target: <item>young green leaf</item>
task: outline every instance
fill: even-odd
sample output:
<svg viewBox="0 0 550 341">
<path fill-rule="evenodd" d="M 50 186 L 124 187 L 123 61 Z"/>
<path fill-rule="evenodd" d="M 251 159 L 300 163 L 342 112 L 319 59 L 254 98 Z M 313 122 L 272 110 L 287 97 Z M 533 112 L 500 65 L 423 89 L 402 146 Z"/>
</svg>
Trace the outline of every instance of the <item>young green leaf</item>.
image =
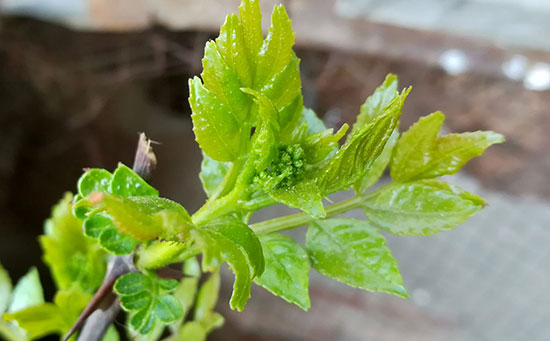
<svg viewBox="0 0 550 341">
<path fill-rule="evenodd" d="M 133 313 L 130 319 L 130 324 L 134 330 L 142 335 L 146 335 L 157 329 L 157 320 L 165 324 L 174 322 L 182 318 L 183 314 L 183 309 L 180 301 L 170 294 L 164 294 L 168 291 L 173 291 L 176 287 L 172 281 L 167 281 L 154 276 L 150 277 L 141 273 L 130 273 L 122 276 L 115 282 L 114 289 L 120 297 L 122 308 Z"/>
<path fill-rule="evenodd" d="M 130 321 L 130 325 L 134 331 L 138 332 L 139 334 L 144 335 L 151 333 L 155 327 L 156 323 L 156 319 L 153 313 L 153 309 L 146 308 L 136 312 L 131 316 Z"/>
<path fill-rule="evenodd" d="M 5 314 L 2 317 L 8 321 L 17 321 L 17 325 L 25 331 L 28 338 L 35 339 L 54 333 L 59 333 L 63 328 L 63 321 L 59 307 L 51 303 L 42 303 L 16 312 Z"/>
<path fill-rule="evenodd" d="M 262 47 L 259 52 L 257 59 L 257 68 L 255 76 L 255 84 L 262 85 L 272 82 L 272 78 L 288 65 L 292 54 L 292 47 L 294 44 L 294 32 L 292 31 L 291 22 L 285 10 L 284 6 L 278 5 L 274 7 L 271 19 L 271 26 Z"/>
<path fill-rule="evenodd" d="M 7 310 L 12 290 L 12 285 L 11 280 L 8 273 L 0 263 L 0 316 Z"/>
<path fill-rule="evenodd" d="M 95 192 L 106 192 L 110 190 L 110 185 L 112 177 L 111 173 L 103 169 L 94 168 L 85 171 L 78 181 L 77 187 L 80 195 L 83 197 L 87 196 Z"/>
<path fill-rule="evenodd" d="M 321 186 L 326 194 L 330 194 L 339 190 L 346 189 L 362 178 L 369 170 L 374 160 L 379 156 L 392 133 L 398 123 L 404 101 L 410 90 L 410 89 L 404 91 L 401 95 L 393 99 L 391 103 L 384 109 L 384 113 L 375 118 L 373 122 L 355 129 L 355 132 L 349 135 L 347 140 L 327 166 L 322 171 Z"/>
<path fill-rule="evenodd" d="M 139 240 L 129 235 L 122 233 L 116 228 L 111 227 L 103 230 L 99 236 L 98 241 L 100 246 L 105 250 L 115 255 L 119 256 L 128 254 L 132 252 L 135 248 L 139 242 Z"/>
<path fill-rule="evenodd" d="M 181 329 L 176 337 L 170 339 L 170 341 L 182 340 L 205 341 L 207 336 L 207 332 L 200 322 L 194 321 L 190 321 L 192 322 L 185 323 Z"/>
<path fill-rule="evenodd" d="M 358 180 L 353 186 L 354 189 L 357 194 L 361 194 L 371 187 L 380 179 L 384 172 L 390 162 L 393 151 L 397 142 L 399 138 L 399 133 L 397 129 L 395 129 L 390 137 L 387 142 L 382 152 L 373 162 L 370 168 L 363 177 Z"/>
<path fill-rule="evenodd" d="M 209 198 L 210 197 L 213 196 L 216 191 L 218 187 L 222 182 L 230 167 L 232 163 L 216 161 L 203 152 L 203 160 L 201 164 L 201 171 L 199 175 L 201 181 L 205 192 Z"/>
<path fill-rule="evenodd" d="M 25 331 L 28 338 L 34 339 L 54 333 L 63 335 L 70 329 L 72 325 L 91 298 L 91 295 L 83 292 L 79 289 L 71 289 L 58 291 L 54 299 L 54 303 L 40 303 L 12 313 L 6 314 L 3 317 L 8 321 L 17 321 L 17 324 Z M 76 336 L 70 339 L 75 340 Z"/>
<path fill-rule="evenodd" d="M 459 134 L 450 134 L 446 136 L 437 137 L 445 117 L 440 111 L 421 118 L 404 133 L 398 142 L 391 163 L 390 169 L 393 180 L 402 182 L 412 180 L 433 178 L 444 175 L 457 173 L 463 165 L 471 159 L 482 154 L 484 150 L 493 144 L 505 142 L 502 135 L 489 131 L 481 131 Z"/>
<path fill-rule="evenodd" d="M 273 11 L 271 28 L 265 41 L 261 31 L 261 15 L 258 1 L 244 1 L 240 8 L 241 16 L 240 20 L 236 15 L 229 15 L 220 31 L 220 35 L 215 42 L 206 43 L 203 65 L 202 81 L 196 77 L 190 81 L 190 96 L 189 101 L 193 111 L 194 132 L 201 149 L 213 159 L 219 161 L 235 161 L 247 152 L 246 147 L 250 138 L 250 128 L 255 127 L 257 117 L 251 116 L 253 101 L 239 89 L 248 88 L 247 94 L 256 91 L 255 98 L 259 98 L 258 94 L 268 99 L 273 105 L 278 113 L 277 128 L 293 130 L 292 123 L 296 123 L 302 110 L 300 89 L 299 60 L 293 53 L 294 36 L 288 16 L 283 6 L 276 6 Z M 256 135 L 256 139 L 271 139 L 272 133 L 264 129 L 264 133 Z M 275 146 L 277 141 L 270 143 Z"/>
<path fill-rule="evenodd" d="M 231 110 L 218 99 L 214 93 L 206 89 L 197 76 L 189 81 L 190 94 L 189 101 L 192 109 L 193 129 L 196 139 L 202 150 L 215 160 L 220 161 L 234 161 L 239 155 L 241 151 L 241 130 L 237 118 L 232 114 Z"/>
<path fill-rule="evenodd" d="M 295 304 L 304 310 L 308 310 L 310 306 L 310 302 L 308 290 L 309 280 L 309 263 L 308 256 L 302 247 L 289 237 L 279 234 L 269 234 L 259 236 L 264 254 L 265 264 L 265 268 L 264 272 L 261 276 L 254 279 L 255 283 L 260 285 L 274 294 L 283 298 L 287 301 Z"/>
<path fill-rule="evenodd" d="M 371 96 L 369 96 L 361 107 L 360 113 L 357 117 L 356 122 L 353 127 L 352 133 L 361 127 L 366 125 L 374 121 L 378 117 L 384 113 L 385 109 L 399 94 L 397 91 L 398 81 L 397 76 L 388 73 L 382 85 L 377 88 Z"/>
<path fill-rule="evenodd" d="M 85 218 L 83 224 L 83 231 L 85 235 L 91 238 L 99 238 L 102 232 L 107 229 L 112 228 L 116 228 L 113 221 L 109 216 L 102 214 L 95 214 Z"/>
<path fill-rule="evenodd" d="M 212 330 L 220 327 L 224 324 L 224 320 L 223 316 L 218 313 L 211 311 L 210 311 L 199 321 L 206 332 L 207 333 L 208 333 Z"/>
<path fill-rule="evenodd" d="M 95 241 L 85 237 L 82 233 L 82 222 L 72 215 L 72 194 L 66 193 L 63 198 L 52 210 L 51 217 L 45 222 L 44 235 L 40 236 L 40 241 L 43 251 L 43 259 L 49 267 L 58 289 L 66 289 L 77 286 L 83 290 L 91 293 L 99 287 L 103 279 L 106 269 L 106 253 L 99 247 Z M 111 222 L 109 218 L 99 215 L 95 215 L 85 219 L 84 228 L 86 234 L 94 229 L 89 226 L 101 219 Z"/>
<path fill-rule="evenodd" d="M 403 285 L 397 263 L 388 247 L 382 234 L 374 227 L 367 222 L 353 219 L 342 218 L 340 219 L 330 219 L 314 222 L 309 226 L 306 238 L 306 248 L 314 269 L 325 275 L 351 286 L 373 291 L 380 291 L 397 295 L 403 297 L 409 297 Z"/>
<path fill-rule="evenodd" d="M 116 293 L 122 296 L 129 295 L 133 295 L 142 292 L 150 290 L 153 285 L 151 279 L 147 276 L 141 273 L 129 273 L 122 276 L 116 281 L 113 288 Z"/>
<path fill-rule="evenodd" d="M 132 197 L 125 197 L 113 194 L 104 193 L 94 197 L 93 202 L 95 206 L 104 210 L 112 217 L 115 225 L 120 232 L 131 236 L 140 240 L 149 240 L 160 237 L 173 240 L 183 240 L 189 229 L 192 225 L 190 216 L 182 206 L 174 202 L 167 199 L 152 196 Z"/>
<path fill-rule="evenodd" d="M 338 150 L 339 146 L 338 142 L 346 133 L 349 127 L 346 123 L 333 135 L 333 129 L 325 129 L 306 137 L 303 144 L 305 159 L 308 164 L 315 165 L 329 158 Z"/>
<path fill-rule="evenodd" d="M 154 308 L 155 316 L 162 322 L 166 324 L 174 322 L 181 318 L 183 311 L 181 304 L 174 296 L 170 295 L 165 295 L 163 296 L 159 296 L 156 300 Z"/>
<path fill-rule="evenodd" d="M 233 293 L 230 302 L 231 308 L 242 311 L 250 295 L 250 283 L 255 276 L 260 276 L 264 269 L 264 260 L 260 242 L 253 231 L 245 224 L 235 219 L 226 218 L 205 226 L 194 231 L 196 236 L 203 246 L 204 250 L 203 264 L 203 268 L 214 270 L 218 268 L 222 261 L 226 261 L 235 274 L 236 278 L 233 288 Z"/>
<path fill-rule="evenodd" d="M 195 277 L 187 277 L 182 279 L 173 294 L 180 302 L 183 308 L 182 321 L 180 321 L 180 324 L 187 315 L 193 305 L 197 293 L 198 285 L 199 278 Z"/>
<path fill-rule="evenodd" d="M 158 196 L 159 194 L 157 190 L 150 185 L 131 169 L 123 164 L 119 164 L 119 165 L 113 174 L 110 184 L 110 193 L 111 193 L 127 197 L 130 196 Z"/>
<path fill-rule="evenodd" d="M 217 301 L 220 287 L 220 277 L 219 272 L 213 272 L 201 287 L 198 293 L 196 302 L 195 307 L 194 316 L 194 320 L 198 321 L 202 319 L 208 313 L 213 309 Z"/>
<path fill-rule="evenodd" d="M 254 134 L 251 141 L 250 155 L 249 157 L 256 171 L 260 172 L 270 165 L 271 161 L 276 157 L 277 151 L 277 143 L 279 140 L 279 133 L 278 114 L 277 110 L 269 99 L 259 92 L 249 88 L 242 88 L 241 90 L 245 93 L 253 96 L 253 99 L 257 106 L 259 122 L 257 130 Z"/>
<path fill-rule="evenodd" d="M 33 267 L 27 273 L 27 274 L 20 278 L 13 290 L 11 301 L 7 311 L 10 313 L 16 312 L 26 308 L 44 303 L 44 296 L 42 287 L 37 269 Z"/>
<path fill-rule="evenodd" d="M 369 220 L 378 226 L 393 234 L 402 235 L 431 235 L 454 227 L 468 219 L 471 215 L 483 208 L 485 204 L 482 199 L 472 194 L 465 192 L 457 187 L 435 179 L 433 180 L 421 180 L 413 182 L 391 184 L 380 191 L 377 195 L 366 200 L 362 205 Z"/>
<path fill-rule="evenodd" d="M 326 215 L 322 201 L 322 197 L 321 190 L 315 181 L 310 179 L 301 181 L 293 186 L 283 187 L 275 189 L 269 193 L 270 197 L 279 202 L 291 207 L 300 209 L 316 219 L 323 219 Z"/>
</svg>

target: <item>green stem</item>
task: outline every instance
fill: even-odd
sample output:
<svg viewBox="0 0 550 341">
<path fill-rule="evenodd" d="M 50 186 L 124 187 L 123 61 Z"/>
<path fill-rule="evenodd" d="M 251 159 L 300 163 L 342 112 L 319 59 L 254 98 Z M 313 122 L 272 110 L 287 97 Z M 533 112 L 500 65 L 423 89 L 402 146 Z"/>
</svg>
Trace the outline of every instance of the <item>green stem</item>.
<svg viewBox="0 0 550 341">
<path fill-rule="evenodd" d="M 315 219 L 305 213 L 301 212 L 296 214 L 273 219 L 250 225 L 250 227 L 256 234 L 265 234 L 299 227 L 307 224 L 315 220 Z M 346 212 L 360 207 L 363 201 L 377 194 L 378 190 L 364 195 L 357 196 L 329 206 L 325 207 L 326 214 L 326 218 Z"/>
<path fill-rule="evenodd" d="M 307 224 L 315 220 L 315 219 L 303 212 L 292 215 L 277 218 L 254 224 L 250 225 L 254 232 L 258 234 L 265 234 L 299 227 Z M 360 204 L 363 199 L 360 195 L 353 198 L 348 199 L 336 204 L 330 205 L 325 208 L 326 213 L 326 217 L 328 217 L 349 211 L 350 210 L 360 207 Z"/>
<path fill-rule="evenodd" d="M 241 171 L 244 164 L 243 160 L 238 160 L 233 162 L 230 167 L 227 173 L 221 183 L 217 187 L 215 192 L 209 200 L 213 201 L 229 193 L 234 186 L 237 179 Z"/>
<path fill-rule="evenodd" d="M 221 198 L 214 200 L 210 200 L 204 205 L 196 212 L 191 217 L 194 224 L 199 226 L 210 221 L 230 213 L 236 209 L 236 204 L 239 200 L 242 195 L 241 191 L 235 188 L 230 193 Z"/>
</svg>

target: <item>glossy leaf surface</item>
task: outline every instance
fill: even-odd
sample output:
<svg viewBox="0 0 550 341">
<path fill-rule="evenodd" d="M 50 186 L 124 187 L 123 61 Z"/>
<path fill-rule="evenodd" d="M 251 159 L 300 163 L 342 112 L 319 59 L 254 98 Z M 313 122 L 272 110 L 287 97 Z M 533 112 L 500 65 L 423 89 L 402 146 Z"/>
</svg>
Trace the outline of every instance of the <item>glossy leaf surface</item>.
<svg viewBox="0 0 550 341">
<path fill-rule="evenodd" d="M 231 308 L 242 311 L 250 295 L 250 283 L 255 276 L 260 276 L 264 269 L 264 260 L 260 242 L 253 231 L 245 224 L 234 219 L 225 219 L 196 230 L 197 236 L 201 241 L 205 250 L 203 261 L 203 268 L 215 270 L 219 267 L 222 261 L 226 261 L 236 276 L 230 303 Z"/>
<path fill-rule="evenodd" d="M 454 227 L 467 219 L 485 206 L 483 199 L 439 180 L 421 180 L 415 182 L 391 184 L 383 189 L 375 196 L 370 198 L 363 203 L 363 207 L 368 218 L 373 223 L 391 233 L 399 235 L 431 235 Z"/>
<path fill-rule="evenodd" d="M 322 187 L 327 195 L 339 190 L 346 189 L 362 178 L 369 170 L 373 162 L 380 154 L 383 150 L 385 145 L 398 123 L 404 101 L 410 90 L 405 91 L 399 96 L 394 98 L 390 104 L 384 108 L 384 113 L 375 118 L 372 122 L 363 126 L 359 126 L 353 133 L 349 135 L 347 141 L 338 151 L 334 157 L 323 171 L 322 178 Z"/>
<path fill-rule="evenodd" d="M 295 304 L 304 310 L 308 310 L 310 306 L 310 302 L 308 290 L 309 280 L 309 264 L 308 255 L 302 247 L 289 237 L 279 234 L 269 234 L 260 236 L 260 240 L 264 254 L 265 262 L 265 269 L 263 274 L 255 279 L 254 281 L 274 294 L 283 298 L 287 301 Z"/>
<path fill-rule="evenodd" d="M 367 222 L 353 219 L 340 218 L 342 219 L 330 219 L 314 222 L 309 226 L 306 238 L 306 249 L 309 255 L 313 268 L 325 275 L 351 286 L 374 291 L 382 291 L 404 297 L 409 297 L 402 282 L 397 263 L 386 244 L 385 239 L 378 229 Z"/>
<path fill-rule="evenodd" d="M 474 157 L 481 155 L 485 149 L 493 144 L 505 142 L 502 135 L 488 131 L 481 131 L 459 134 L 451 134 L 441 137 L 437 137 L 445 117 L 440 111 L 421 118 L 404 133 L 399 140 L 392 158 L 390 167 L 392 178 L 396 181 L 403 181 L 432 178 L 444 175 L 457 173 L 464 164 Z"/>
</svg>

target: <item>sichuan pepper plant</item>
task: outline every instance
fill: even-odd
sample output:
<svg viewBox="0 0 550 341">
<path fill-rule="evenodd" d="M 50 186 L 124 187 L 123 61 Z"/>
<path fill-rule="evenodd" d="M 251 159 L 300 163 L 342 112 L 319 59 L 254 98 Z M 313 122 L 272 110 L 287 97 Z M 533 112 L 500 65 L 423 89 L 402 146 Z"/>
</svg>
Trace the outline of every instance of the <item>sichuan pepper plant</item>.
<svg viewBox="0 0 550 341">
<path fill-rule="evenodd" d="M 107 286 L 107 261 L 129 255 L 131 265 L 114 283 L 117 301 L 126 313 L 129 330 L 141 340 L 204 340 L 209 332 L 223 323 L 223 317 L 213 311 L 220 285 L 219 267 L 225 262 L 236 275 L 229 306 L 242 312 L 250 296 L 252 282 L 304 310 L 309 309 L 308 274 L 311 267 L 326 276 L 354 287 L 408 297 L 395 259 L 386 244 L 383 232 L 404 236 L 427 236 L 454 228 L 486 205 L 483 199 L 441 180 L 440 176 L 457 173 L 464 164 L 493 144 L 503 142 L 503 136 L 489 131 L 439 135 L 445 116 L 439 111 L 421 118 L 404 133 L 399 133 L 399 117 L 411 88 L 399 90 L 396 76 L 390 74 L 361 107 L 356 120 L 351 127 L 346 124 L 336 131 L 327 128 L 311 109 L 304 108 L 298 58 L 293 51 L 294 37 L 290 20 L 283 6 L 274 7 L 267 37 L 262 35 L 260 7 L 257 0 L 243 0 L 238 14 L 228 15 L 217 39 L 206 43 L 201 76 L 188 81 L 195 137 L 204 154 L 200 176 L 208 199 L 200 209 L 191 215 L 180 204 L 164 198 L 134 170 L 122 164 L 112 172 L 104 169 L 87 169 L 78 181 L 76 194 L 67 194 L 54 208 L 40 241 L 58 290 L 53 303 L 45 303 L 36 270 L 32 270 L 11 291 L 11 283 L 4 269 L 0 270 L 0 313 L 5 313 L 0 324 L 0 334 L 10 340 L 30 339 L 51 333 L 66 334 L 87 305 L 83 320 L 98 303 L 91 299 L 97 289 Z M 258 210 L 279 203 L 300 210 L 297 214 L 251 224 L 251 216 Z M 305 245 L 301 245 L 280 231 L 307 226 Z M 355 192 L 350 199 L 335 203 L 326 199 L 330 194 L 351 189 Z M 364 210 L 365 220 L 342 218 L 336 216 L 354 209 Z M 387 167 L 393 181 L 372 191 Z M 104 339 L 115 340 L 119 337 L 111 325 Z M 166 276 L 166 270 L 178 272 L 179 276 Z"/>
</svg>

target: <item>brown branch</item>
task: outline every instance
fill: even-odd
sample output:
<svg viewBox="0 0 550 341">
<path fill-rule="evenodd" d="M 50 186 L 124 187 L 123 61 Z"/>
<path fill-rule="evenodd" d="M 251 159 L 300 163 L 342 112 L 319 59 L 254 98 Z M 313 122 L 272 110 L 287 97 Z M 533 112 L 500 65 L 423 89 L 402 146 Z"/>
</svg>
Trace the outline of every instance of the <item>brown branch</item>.
<svg viewBox="0 0 550 341">
<path fill-rule="evenodd" d="M 131 272 L 136 271 L 133 261 L 133 254 L 122 256 L 114 256 L 110 259 L 107 273 L 102 284 L 94 295 L 92 299 L 62 341 L 67 340 L 82 327 L 78 340 L 81 341 L 101 341 L 108 327 L 114 320 L 120 311 L 120 306 L 115 294 L 112 290 L 114 284 L 117 279 L 124 274 Z M 156 165 L 156 158 L 151 147 L 151 140 L 147 139 L 144 133 L 141 132 L 134 160 L 133 170 L 139 175 L 147 181 L 150 180 L 153 171 Z"/>
</svg>

